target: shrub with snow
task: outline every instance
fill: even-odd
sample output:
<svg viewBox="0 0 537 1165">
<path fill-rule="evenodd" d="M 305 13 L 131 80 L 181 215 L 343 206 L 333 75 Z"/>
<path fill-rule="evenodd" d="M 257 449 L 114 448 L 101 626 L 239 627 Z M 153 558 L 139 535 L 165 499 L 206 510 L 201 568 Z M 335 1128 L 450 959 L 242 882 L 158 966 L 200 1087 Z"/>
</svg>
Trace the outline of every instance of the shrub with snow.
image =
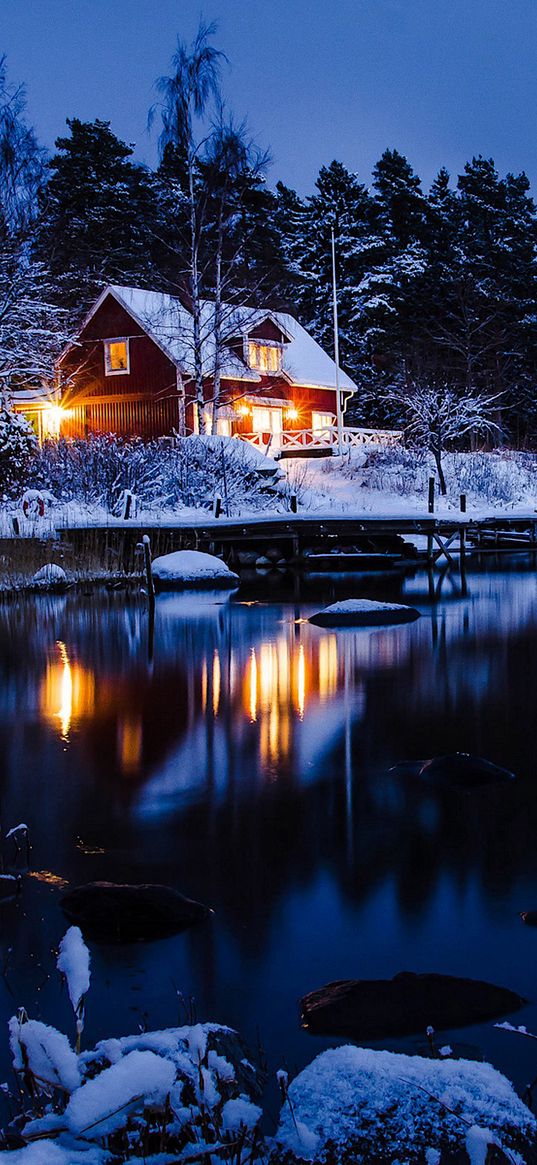
<svg viewBox="0 0 537 1165">
<path fill-rule="evenodd" d="M 473 1154 L 488 1144 L 500 1145 L 510 1156 L 498 1158 L 521 1163 L 534 1158 L 537 1146 L 537 1121 L 516 1094 L 511 1084 L 489 1064 L 464 1061 L 435 1060 L 345 1045 L 322 1053 L 290 1083 L 287 1102 L 282 1108 L 272 1165 L 291 1165 L 302 1160 L 321 1165 L 352 1165 L 403 1162 L 407 1165 L 421 1165 L 425 1160 L 441 1162 L 458 1153 L 457 1160 L 475 1162 L 487 1159 Z"/>
<path fill-rule="evenodd" d="M 37 439 L 34 431 L 25 419 L 11 411 L 4 399 L 0 403 L 0 493 L 11 496 L 17 490 L 25 479 L 31 460 L 37 449 Z"/>
<path fill-rule="evenodd" d="M 86 439 L 50 441 L 45 442 L 32 462 L 29 479 L 37 488 L 50 490 L 59 501 L 101 505 L 117 517 L 124 517 L 126 495 L 134 497 L 138 506 L 159 508 L 196 507 L 211 511 L 215 495 L 220 495 L 224 513 L 237 514 L 246 503 L 251 509 L 264 509 L 279 497 L 281 472 L 275 463 L 240 440 L 215 437 L 191 437 L 172 440 L 165 438 L 146 443 L 138 439 L 124 440 L 110 434 Z"/>
<path fill-rule="evenodd" d="M 485 504 L 491 507 L 509 506 L 524 503 L 534 505 L 537 498 L 537 455 L 518 451 L 498 450 L 491 452 L 462 453 L 456 452 L 445 454 L 443 458 L 448 502 L 458 509 L 460 493 L 466 493 L 469 505 Z M 398 446 L 370 451 L 364 466 L 363 457 L 356 459 L 353 455 L 342 464 L 338 462 L 328 462 L 323 470 L 328 479 L 337 472 L 356 484 L 356 502 L 360 504 L 360 496 L 365 490 L 399 497 L 427 499 L 428 478 L 435 475 L 434 460 L 425 452 Z"/>
</svg>

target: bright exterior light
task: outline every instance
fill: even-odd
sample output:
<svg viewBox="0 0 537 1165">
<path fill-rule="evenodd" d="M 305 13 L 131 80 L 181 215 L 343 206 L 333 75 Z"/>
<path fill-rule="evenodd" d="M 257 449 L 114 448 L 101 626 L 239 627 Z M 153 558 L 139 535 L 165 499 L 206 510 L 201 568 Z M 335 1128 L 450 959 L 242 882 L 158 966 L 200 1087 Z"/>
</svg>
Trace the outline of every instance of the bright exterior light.
<svg viewBox="0 0 537 1165">
<path fill-rule="evenodd" d="M 287 419 L 292 420 L 297 420 L 299 415 L 297 409 L 293 407 L 288 409 L 286 413 Z"/>
<path fill-rule="evenodd" d="M 245 416 L 251 415 L 250 414 L 250 408 L 246 405 L 244 404 L 240 406 L 239 411 L 240 415 Z"/>
<path fill-rule="evenodd" d="M 43 411 L 43 430 L 46 435 L 58 437 L 60 434 L 62 420 L 65 415 L 65 411 L 60 405 L 49 405 Z"/>
</svg>

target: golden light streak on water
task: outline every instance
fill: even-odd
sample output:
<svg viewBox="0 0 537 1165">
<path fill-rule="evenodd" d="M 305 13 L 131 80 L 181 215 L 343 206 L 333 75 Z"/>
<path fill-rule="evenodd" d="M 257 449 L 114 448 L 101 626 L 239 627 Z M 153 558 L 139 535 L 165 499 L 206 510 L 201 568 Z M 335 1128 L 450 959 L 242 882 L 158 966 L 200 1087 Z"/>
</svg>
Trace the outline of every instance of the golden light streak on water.
<svg viewBox="0 0 537 1165">
<path fill-rule="evenodd" d="M 58 641 L 58 647 L 63 668 L 60 691 L 61 695 L 61 705 L 59 710 L 56 714 L 61 724 L 61 735 L 64 740 L 68 738 L 69 732 L 71 725 L 73 706 L 73 680 L 70 662 L 64 642 Z"/>
<path fill-rule="evenodd" d="M 40 697 L 40 708 L 45 719 L 59 725 L 61 739 L 67 742 L 74 721 L 81 716 L 93 714 L 95 706 L 95 682 L 93 673 L 85 670 L 78 665 L 71 662 L 65 643 L 58 640 L 57 645 L 60 660 L 48 662 Z"/>
<path fill-rule="evenodd" d="M 249 675 L 249 707 L 250 721 L 254 724 L 257 720 L 257 691 L 258 687 L 257 672 L 257 663 L 255 650 L 252 646 L 250 658 Z"/>
<path fill-rule="evenodd" d="M 300 719 L 303 720 L 305 709 L 306 673 L 306 669 L 304 649 L 304 645 L 300 643 L 298 652 L 297 671 L 297 711 Z"/>
<path fill-rule="evenodd" d="M 213 660 L 213 669 L 212 682 L 213 686 L 212 693 L 212 702 L 213 714 L 215 717 L 218 713 L 220 700 L 221 682 L 221 671 L 220 658 L 217 650 L 215 650 Z"/>
<path fill-rule="evenodd" d="M 201 684 L 201 706 L 202 714 L 205 715 L 207 704 L 208 677 L 207 664 L 205 656 L 202 663 Z"/>
</svg>

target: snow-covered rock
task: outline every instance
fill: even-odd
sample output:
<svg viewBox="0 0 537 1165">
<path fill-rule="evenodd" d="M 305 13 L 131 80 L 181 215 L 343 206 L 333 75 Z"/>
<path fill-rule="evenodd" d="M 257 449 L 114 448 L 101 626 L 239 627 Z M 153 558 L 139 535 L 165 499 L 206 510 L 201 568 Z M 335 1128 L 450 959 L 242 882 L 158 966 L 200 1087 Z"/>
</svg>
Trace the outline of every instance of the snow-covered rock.
<svg viewBox="0 0 537 1165">
<path fill-rule="evenodd" d="M 208 585 L 233 586 L 238 583 L 238 576 L 230 570 L 224 561 L 215 556 L 197 551 L 184 550 L 175 552 L 156 558 L 152 565 L 153 575 L 157 589 L 179 589 L 185 586 L 203 586 Z"/>
<path fill-rule="evenodd" d="M 476 1154 L 489 1142 L 502 1146 L 513 1154 L 508 1160 L 522 1163 L 528 1160 L 526 1151 L 537 1146 L 537 1122 L 507 1079 L 487 1063 L 435 1060 L 345 1045 L 321 1054 L 289 1084 L 289 1103 L 283 1104 L 272 1162 L 282 1165 L 297 1161 L 336 1162 L 340 1165 L 398 1161 L 410 1165 L 427 1160 L 443 1160 L 440 1151 L 465 1149 L 471 1162 L 481 1160 Z"/>
<path fill-rule="evenodd" d="M 42 567 L 33 575 L 32 583 L 44 588 L 63 586 L 67 583 L 67 576 L 63 568 L 54 563 L 49 563 Z"/>
<path fill-rule="evenodd" d="M 71 1097 L 65 1112 L 65 1121 L 71 1132 L 79 1135 L 83 1133 L 86 1138 L 99 1140 L 125 1125 L 134 1111 L 142 1109 L 147 1105 L 163 1105 L 175 1081 L 175 1067 L 170 1061 L 148 1050 L 142 1051 L 134 1050 L 76 1090 Z"/>
<path fill-rule="evenodd" d="M 349 599 L 337 602 L 327 607 L 322 611 L 310 617 L 309 621 L 317 625 L 330 627 L 345 626 L 376 626 L 410 622 L 418 618 L 421 613 L 415 608 L 400 604 L 363 599 Z"/>
</svg>

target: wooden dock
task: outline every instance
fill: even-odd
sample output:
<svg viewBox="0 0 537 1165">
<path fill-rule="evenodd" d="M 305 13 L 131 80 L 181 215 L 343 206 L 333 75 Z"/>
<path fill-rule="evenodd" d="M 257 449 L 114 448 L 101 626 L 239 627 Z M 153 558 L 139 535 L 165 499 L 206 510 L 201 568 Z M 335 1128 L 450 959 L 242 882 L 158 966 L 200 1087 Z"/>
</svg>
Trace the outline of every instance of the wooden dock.
<svg viewBox="0 0 537 1165">
<path fill-rule="evenodd" d="M 334 560 L 334 570 L 356 569 L 356 559 L 385 557 L 391 561 L 408 562 L 424 559 L 432 566 L 441 559 L 450 564 L 465 557 L 468 550 L 537 549 L 537 512 L 509 516 L 492 514 L 476 518 L 468 514 L 436 515 L 410 513 L 406 514 L 310 515 L 293 514 L 261 516 L 250 519 L 209 517 L 203 521 L 152 522 L 142 524 L 134 520 L 58 528 L 58 541 L 68 545 L 76 554 L 103 546 L 109 549 L 119 569 L 129 572 L 140 568 L 138 545 L 149 535 L 153 557 L 181 549 L 195 549 L 218 555 L 234 568 L 255 565 L 259 559 L 307 568 L 330 569 L 330 560 Z M 411 540 L 417 536 L 425 537 L 426 544 L 419 554 Z"/>
</svg>

